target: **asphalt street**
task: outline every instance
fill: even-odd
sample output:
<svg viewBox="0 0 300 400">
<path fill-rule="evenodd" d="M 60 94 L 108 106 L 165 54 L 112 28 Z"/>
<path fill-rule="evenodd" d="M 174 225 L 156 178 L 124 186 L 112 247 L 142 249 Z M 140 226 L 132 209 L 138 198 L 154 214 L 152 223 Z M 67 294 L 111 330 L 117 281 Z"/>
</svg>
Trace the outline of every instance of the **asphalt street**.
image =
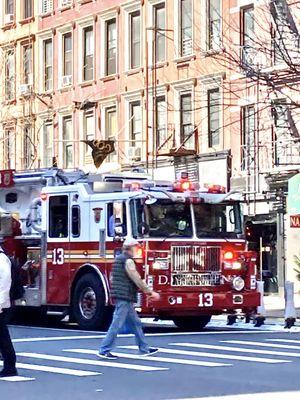
<svg viewBox="0 0 300 400">
<path fill-rule="evenodd" d="M 117 343 L 116 353 L 121 357 L 116 361 L 99 360 L 96 355 L 103 333 L 81 331 L 63 327 L 55 328 L 20 326 L 11 326 L 11 331 L 18 356 L 19 377 L 10 381 L 0 380 L 0 398 L 22 400 L 73 400 L 96 399 L 125 400 L 158 400 L 202 398 L 231 395 L 225 399 L 233 399 L 232 395 L 239 395 L 236 400 L 300 398 L 300 328 L 285 333 L 281 328 L 240 329 L 236 328 L 230 329 L 212 326 L 202 332 L 183 332 L 168 326 L 151 327 L 146 329 L 149 344 L 160 347 L 160 352 L 150 357 L 144 358 L 138 357 L 133 337 L 129 335 L 121 335 Z M 243 397 L 244 393 L 253 395 Z"/>
</svg>

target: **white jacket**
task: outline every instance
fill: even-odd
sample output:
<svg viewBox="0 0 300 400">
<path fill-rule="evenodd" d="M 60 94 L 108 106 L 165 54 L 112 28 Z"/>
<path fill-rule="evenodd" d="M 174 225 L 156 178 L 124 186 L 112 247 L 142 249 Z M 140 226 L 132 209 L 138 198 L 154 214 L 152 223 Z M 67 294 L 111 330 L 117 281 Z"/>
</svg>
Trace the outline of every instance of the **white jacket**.
<svg viewBox="0 0 300 400">
<path fill-rule="evenodd" d="M 11 307 L 10 297 L 11 279 L 11 263 L 9 259 L 4 253 L 0 253 L 0 312 L 2 312 L 2 309 Z M 0 247 L 0 251 L 2 251 L 1 245 Z"/>
</svg>

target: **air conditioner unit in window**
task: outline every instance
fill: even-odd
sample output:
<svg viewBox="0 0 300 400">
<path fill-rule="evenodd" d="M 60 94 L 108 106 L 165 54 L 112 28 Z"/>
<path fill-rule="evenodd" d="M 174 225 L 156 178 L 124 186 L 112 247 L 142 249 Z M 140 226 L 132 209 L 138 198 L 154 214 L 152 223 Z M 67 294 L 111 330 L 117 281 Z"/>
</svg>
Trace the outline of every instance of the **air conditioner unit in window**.
<svg viewBox="0 0 300 400">
<path fill-rule="evenodd" d="M 142 151 L 141 147 L 136 147 L 132 146 L 128 148 L 128 157 L 130 161 L 140 161 L 141 159 L 141 155 Z"/>
<path fill-rule="evenodd" d="M 14 14 L 5 14 L 4 17 L 4 24 L 9 24 L 14 22 Z"/>
<path fill-rule="evenodd" d="M 62 76 L 61 85 L 63 87 L 70 86 L 72 83 L 72 76 L 70 75 L 64 75 L 66 76 Z"/>
<path fill-rule="evenodd" d="M 21 96 L 23 96 L 30 95 L 32 90 L 32 85 L 28 84 L 21 84 L 19 88 L 20 97 Z"/>
<path fill-rule="evenodd" d="M 66 7 L 70 5 L 71 5 L 73 0 L 61 0 L 60 2 L 60 6 L 62 7 Z"/>
</svg>

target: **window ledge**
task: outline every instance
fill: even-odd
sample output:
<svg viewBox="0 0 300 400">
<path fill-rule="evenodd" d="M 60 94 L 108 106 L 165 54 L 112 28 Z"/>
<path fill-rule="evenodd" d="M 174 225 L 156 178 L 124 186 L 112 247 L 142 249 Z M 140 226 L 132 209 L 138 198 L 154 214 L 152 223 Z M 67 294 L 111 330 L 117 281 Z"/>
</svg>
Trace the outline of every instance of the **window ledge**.
<svg viewBox="0 0 300 400">
<path fill-rule="evenodd" d="M 95 0 L 77 0 L 77 3 L 81 4 L 81 5 L 92 2 L 93 1 Z"/>
<path fill-rule="evenodd" d="M 16 99 L 13 99 L 9 100 L 5 100 L 3 104 L 8 106 L 9 105 L 15 105 L 16 103 Z"/>
<path fill-rule="evenodd" d="M 119 79 L 119 74 L 115 74 L 111 75 L 105 76 L 99 79 L 102 80 L 100 81 L 105 82 L 112 81 L 118 79 Z"/>
<path fill-rule="evenodd" d="M 175 63 L 179 64 L 184 63 L 195 60 L 196 59 L 196 55 L 195 54 L 191 54 L 191 55 L 180 57 L 173 60 Z"/>
<path fill-rule="evenodd" d="M 209 49 L 205 51 L 204 51 L 203 55 L 204 53 L 204 57 L 208 57 L 216 55 L 221 53 L 222 51 L 221 47 L 220 49 Z"/>
<path fill-rule="evenodd" d="M 64 6 L 58 8 L 58 13 L 61 13 L 67 10 L 69 10 L 75 7 L 75 5 L 76 4 L 72 3 L 71 4 Z"/>
<path fill-rule="evenodd" d="M 162 61 L 164 62 L 160 62 L 155 65 L 150 65 L 149 68 L 153 70 L 153 69 L 157 69 L 165 67 L 169 65 L 169 62 L 167 61 Z"/>
<path fill-rule="evenodd" d="M 88 81 L 84 81 L 80 83 L 79 84 L 80 87 L 85 87 L 92 86 L 94 82 L 94 80 L 90 80 Z"/>
<path fill-rule="evenodd" d="M 44 18 L 49 17 L 54 15 L 56 13 L 54 11 L 50 11 L 50 12 L 40 14 L 40 18 Z"/>
<path fill-rule="evenodd" d="M 58 90 L 60 93 L 67 92 L 75 88 L 74 87 L 73 85 L 69 85 L 64 87 L 59 87 Z"/>
<path fill-rule="evenodd" d="M 24 25 L 28 23 L 34 22 L 35 20 L 34 16 L 30 16 L 32 17 L 25 18 L 19 21 L 20 26 L 21 25 Z"/>
<path fill-rule="evenodd" d="M 125 71 L 125 75 L 128 76 L 137 74 L 144 71 L 145 70 L 141 67 L 133 69 L 131 69 L 127 71 Z"/>
<path fill-rule="evenodd" d="M 2 30 L 5 31 L 11 29 L 16 28 L 16 24 L 15 21 L 10 23 L 5 24 L 2 26 Z"/>
</svg>

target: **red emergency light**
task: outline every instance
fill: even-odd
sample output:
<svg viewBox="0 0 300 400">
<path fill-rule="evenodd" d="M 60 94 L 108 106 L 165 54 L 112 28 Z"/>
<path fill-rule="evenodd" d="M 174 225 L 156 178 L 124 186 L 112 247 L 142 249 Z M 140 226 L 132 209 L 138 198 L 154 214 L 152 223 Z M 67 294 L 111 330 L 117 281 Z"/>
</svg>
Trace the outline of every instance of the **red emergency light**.
<svg viewBox="0 0 300 400">
<path fill-rule="evenodd" d="M 207 188 L 207 193 L 217 194 L 221 194 L 226 193 L 226 188 L 220 185 L 213 184 L 209 184 L 204 186 Z"/>
<path fill-rule="evenodd" d="M 181 192 L 192 191 L 196 190 L 196 184 L 190 181 L 187 172 L 182 172 L 177 175 L 177 179 L 173 185 L 173 191 L 177 192 Z"/>
</svg>

